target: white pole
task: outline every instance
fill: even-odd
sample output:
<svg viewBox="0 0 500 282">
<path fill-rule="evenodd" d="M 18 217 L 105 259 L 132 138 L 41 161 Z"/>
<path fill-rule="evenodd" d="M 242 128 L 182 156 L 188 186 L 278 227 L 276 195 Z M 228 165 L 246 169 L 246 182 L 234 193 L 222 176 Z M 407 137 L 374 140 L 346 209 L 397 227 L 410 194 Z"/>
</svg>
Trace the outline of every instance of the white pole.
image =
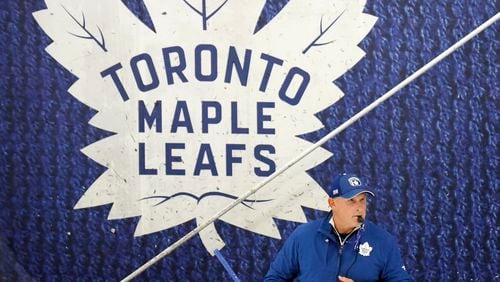
<svg viewBox="0 0 500 282">
<path fill-rule="evenodd" d="M 255 193 L 271 181 L 316 149 L 351 125 L 386 100 L 392 96 L 398 91 L 410 83 L 428 70 L 485 29 L 497 21 L 500 17 L 500 13 L 497 14 L 482 24 L 470 33 L 457 42 L 435 58 L 412 74 L 386 93 L 331 132 L 322 138 L 295 158 L 276 171 L 271 175 L 251 189 L 206 221 L 201 224 L 140 267 L 123 279 L 122 281 L 129 281 L 137 276 L 164 257 L 172 252 L 188 240 L 193 237 L 206 227 L 211 224 L 220 217 Z"/>
</svg>

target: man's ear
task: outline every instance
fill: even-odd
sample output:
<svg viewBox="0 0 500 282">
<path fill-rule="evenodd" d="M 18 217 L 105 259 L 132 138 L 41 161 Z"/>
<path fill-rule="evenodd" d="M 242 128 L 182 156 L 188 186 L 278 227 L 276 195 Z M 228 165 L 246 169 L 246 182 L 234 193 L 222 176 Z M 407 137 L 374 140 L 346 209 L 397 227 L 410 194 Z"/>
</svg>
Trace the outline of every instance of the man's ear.
<svg viewBox="0 0 500 282">
<path fill-rule="evenodd" d="M 335 202 L 333 198 L 328 198 L 328 205 L 331 206 L 329 207 L 333 209 L 335 206 Z"/>
</svg>

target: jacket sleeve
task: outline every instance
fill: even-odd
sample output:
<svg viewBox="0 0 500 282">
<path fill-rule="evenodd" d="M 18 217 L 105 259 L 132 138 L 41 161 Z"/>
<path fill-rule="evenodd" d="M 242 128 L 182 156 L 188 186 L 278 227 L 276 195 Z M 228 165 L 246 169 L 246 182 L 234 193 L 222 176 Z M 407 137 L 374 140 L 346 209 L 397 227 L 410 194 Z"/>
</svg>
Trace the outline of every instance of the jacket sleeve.
<svg viewBox="0 0 500 282">
<path fill-rule="evenodd" d="M 297 247 L 298 248 L 296 236 L 296 230 L 286 241 L 284 245 L 278 253 L 275 259 L 271 264 L 269 269 L 265 277 L 264 276 L 264 281 L 292 281 L 297 275 L 299 271 L 299 266 L 297 253 L 298 253 Z"/>
<path fill-rule="evenodd" d="M 392 282 L 399 281 L 411 281 L 410 277 L 407 272 L 401 257 L 398 245 L 396 244 L 395 240 L 391 240 L 392 242 L 391 246 L 390 246 L 386 264 L 383 271 L 382 276 L 382 281 Z"/>
</svg>

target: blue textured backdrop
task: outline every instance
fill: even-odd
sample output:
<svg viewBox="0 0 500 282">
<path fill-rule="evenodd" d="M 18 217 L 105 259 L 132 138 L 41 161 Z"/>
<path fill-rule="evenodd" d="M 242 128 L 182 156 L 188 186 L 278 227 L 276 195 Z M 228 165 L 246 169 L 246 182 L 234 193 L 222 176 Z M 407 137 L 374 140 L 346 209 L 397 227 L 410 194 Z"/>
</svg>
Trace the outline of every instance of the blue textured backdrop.
<svg viewBox="0 0 500 282">
<path fill-rule="evenodd" d="M 498 175 L 498 52 L 497 23 L 388 101 L 368 116 L 325 145 L 335 156 L 310 172 L 324 187 L 330 183 L 332 174 L 345 170 L 357 172 L 368 178 L 378 197 L 369 205 L 369 218 L 383 226 L 398 238 L 408 270 L 416 281 L 498 281 Z M 123 277 L 196 226 L 193 221 L 173 229 L 133 239 L 135 219 L 106 221 L 109 206 L 80 210 L 71 209 L 84 191 L 104 169 L 83 155 L 79 149 L 107 135 L 87 124 L 94 112 L 70 96 L 66 91 L 75 79 L 43 50 L 51 41 L 36 24 L 31 13 L 44 8 L 44 1 L 3 0 L 0 8 L 0 280 L 116 280 Z M 336 105 L 318 114 L 327 129 L 303 137 L 315 141 L 354 114 L 498 11 L 496 1 L 415 0 L 411 1 L 368 1 L 365 11 L 380 18 L 361 46 L 368 54 L 350 71 L 335 82 L 347 95 Z M 283 242 L 254 234 L 223 223 L 216 223 L 217 228 L 229 244 L 221 251 L 243 281 L 261 281 L 270 262 Z M 230 279 L 216 259 L 206 252 L 199 239 L 195 238 L 149 269 L 139 280 L 226 281 Z M 287 1 L 270 1 L 262 15 L 262 24 L 276 13 Z M 141 0 L 123 1 L 148 24 L 147 15 Z M 296 227 L 296 223 L 277 221 L 284 238 Z M 321 213 L 306 209 L 307 218 L 317 218 Z"/>
</svg>

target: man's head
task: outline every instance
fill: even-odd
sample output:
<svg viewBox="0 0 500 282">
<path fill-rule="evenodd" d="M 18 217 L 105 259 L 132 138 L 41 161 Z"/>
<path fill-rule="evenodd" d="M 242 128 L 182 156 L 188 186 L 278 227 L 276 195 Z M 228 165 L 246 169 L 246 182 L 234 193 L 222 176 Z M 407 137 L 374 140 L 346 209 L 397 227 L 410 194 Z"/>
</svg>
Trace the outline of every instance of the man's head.
<svg viewBox="0 0 500 282">
<path fill-rule="evenodd" d="M 329 196 L 328 203 L 332 210 L 335 226 L 338 232 L 343 233 L 349 232 L 360 224 L 364 219 L 366 215 L 366 210 L 367 194 L 374 196 L 373 192 L 367 190 L 363 182 L 356 176 L 352 174 L 344 174 L 338 175 L 334 180 L 328 192 Z"/>
</svg>

